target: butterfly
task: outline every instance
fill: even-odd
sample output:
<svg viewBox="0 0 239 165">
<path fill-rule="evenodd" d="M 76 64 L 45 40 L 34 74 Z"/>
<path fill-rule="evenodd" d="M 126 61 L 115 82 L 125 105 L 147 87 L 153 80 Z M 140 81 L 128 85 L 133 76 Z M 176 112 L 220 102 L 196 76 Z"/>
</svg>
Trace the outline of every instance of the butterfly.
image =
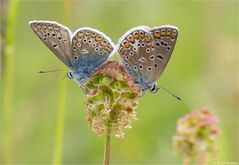
<svg viewBox="0 0 239 165">
<path fill-rule="evenodd" d="M 67 74 L 68 78 L 74 80 L 80 84 L 81 86 L 85 84 L 95 73 L 100 66 L 106 62 L 106 60 L 114 55 L 114 45 L 112 41 L 103 33 L 95 29 L 85 27 L 79 29 L 73 33 L 66 27 L 56 22 L 46 21 L 32 21 L 28 23 L 35 33 L 40 39 L 56 56 L 59 59 L 71 70 Z"/>
<path fill-rule="evenodd" d="M 178 34 L 178 28 L 173 26 L 166 25 L 162 26 L 156 27 L 151 28 L 146 26 L 140 26 L 132 29 L 125 33 L 120 39 L 116 48 L 121 57 L 122 61 L 128 72 L 134 80 L 134 81 L 142 91 L 148 91 L 155 92 L 159 89 L 155 83 L 156 80 L 158 80 L 165 68 L 170 58 L 175 46 L 177 40 Z"/>
</svg>

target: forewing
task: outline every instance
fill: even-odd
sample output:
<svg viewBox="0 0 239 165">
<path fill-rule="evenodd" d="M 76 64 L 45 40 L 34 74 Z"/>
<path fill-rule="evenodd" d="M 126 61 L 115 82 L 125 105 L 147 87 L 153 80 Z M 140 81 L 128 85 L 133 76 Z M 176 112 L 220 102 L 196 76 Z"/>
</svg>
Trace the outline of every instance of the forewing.
<svg viewBox="0 0 239 165">
<path fill-rule="evenodd" d="M 71 56 L 71 49 L 70 47 L 71 43 L 70 39 L 71 37 L 71 33 L 69 29 L 55 22 L 43 21 L 32 21 L 31 23 L 30 21 L 30 26 L 43 43 L 55 54 L 58 58 L 70 68 L 71 68 L 70 58 Z"/>
<path fill-rule="evenodd" d="M 155 43 L 155 48 L 154 61 L 156 67 L 157 64 L 157 68 L 152 66 L 153 70 L 152 70 L 154 74 L 152 75 L 151 80 L 151 81 L 155 82 L 160 76 L 164 70 L 170 58 L 175 46 L 177 39 L 178 34 L 178 30 L 176 27 L 172 26 L 169 26 L 165 25 L 167 26 L 162 26 L 153 28 L 150 30 L 151 34 L 154 39 Z"/>
<path fill-rule="evenodd" d="M 147 28 L 134 28 L 128 32 L 123 36 L 126 36 L 122 38 L 119 44 L 119 49 L 118 51 L 121 56 L 123 60 L 123 62 L 126 68 L 135 80 L 135 82 L 139 82 L 141 85 L 142 88 L 145 84 L 150 84 L 152 83 L 151 78 L 154 73 L 152 73 L 155 66 L 155 62 L 151 59 L 154 54 L 155 50 L 155 46 L 154 41 L 150 33 L 151 32 L 148 32 Z"/>
<path fill-rule="evenodd" d="M 76 70 L 80 69 L 81 70 L 86 74 L 95 70 L 101 66 L 108 58 L 113 52 L 114 48 L 114 45 L 108 37 L 104 34 L 95 29 L 87 28 L 82 28 L 75 32 L 72 39 L 72 53 L 73 57 L 72 57 L 71 61 L 73 65 Z"/>
</svg>

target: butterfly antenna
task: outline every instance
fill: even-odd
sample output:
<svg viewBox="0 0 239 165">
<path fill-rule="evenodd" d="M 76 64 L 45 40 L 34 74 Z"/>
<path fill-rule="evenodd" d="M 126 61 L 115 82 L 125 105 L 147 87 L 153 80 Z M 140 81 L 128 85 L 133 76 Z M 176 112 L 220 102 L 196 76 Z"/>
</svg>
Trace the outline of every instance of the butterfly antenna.
<svg viewBox="0 0 239 165">
<path fill-rule="evenodd" d="M 39 73 L 47 73 L 61 71 L 65 69 L 56 69 L 52 70 L 43 71 L 41 70 L 37 72 Z"/>
<path fill-rule="evenodd" d="M 169 90 L 165 88 L 160 86 L 159 88 L 160 88 L 172 95 L 174 97 L 181 101 L 182 101 L 182 99 L 174 94 L 174 93 Z"/>
</svg>

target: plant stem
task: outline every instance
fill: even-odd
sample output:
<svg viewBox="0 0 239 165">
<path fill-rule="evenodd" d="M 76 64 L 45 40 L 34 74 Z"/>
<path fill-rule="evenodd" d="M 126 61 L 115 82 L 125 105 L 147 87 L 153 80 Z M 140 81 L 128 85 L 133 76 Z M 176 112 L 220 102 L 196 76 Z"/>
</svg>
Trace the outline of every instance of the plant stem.
<svg viewBox="0 0 239 165">
<path fill-rule="evenodd" d="M 13 103 L 14 91 L 14 77 L 15 65 L 14 61 L 15 61 L 14 57 L 15 53 L 14 50 L 15 26 L 17 14 L 18 2 L 17 0 L 10 0 L 8 6 L 8 13 L 6 23 L 6 34 L 5 38 L 4 59 L 3 67 L 4 65 L 3 72 L 3 77 L 2 81 L 3 89 L 2 87 L 3 94 L 3 98 L 1 95 L 1 99 L 3 99 L 3 107 L 1 113 L 4 113 L 0 116 L 2 116 L 1 131 L 3 127 L 3 134 L 1 135 L 3 139 L 3 146 L 1 150 L 2 154 L 2 156 L 1 154 L 2 160 L 1 159 L 0 164 L 11 164 L 12 160 L 12 149 L 14 141 L 11 139 L 13 139 L 12 132 L 12 121 L 13 123 L 12 116 Z M 1 3 L 0 5 L 2 5 L 2 1 Z"/>
<path fill-rule="evenodd" d="M 60 82 L 60 86 L 59 101 L 59 109 L 57 113 L 56 133 L 55 145 L 53 159 L 53 164 L 59 165 L 62 164 L 62 148 L 63 144 L 64 126 L 64 121 L 65 111 L 66 101 L 67 81 L 64 80 Z M 64 3 L 64 8 L 65 14 L 64 12 L 65 22 L 63 23 L 67 24 L 69 23 L 71 10 L 71 5 L 72 5 L 70 0 L 65 0 Z"/>
<path fill-rule="evenodd" d="M 111 137 L 110 133 L 107 133 L 106 138 L 105 147 L 105 151 L 104 155 L 105 153 L 104 158 L 104 165 L 109 165 L 110 163 L 110 153 L 111 141 Z"/>
<path fill-rule="evenodd" d="M 57 116 L 57 121 L 56 128 L 57 126 L 56 135 L 55 143 L 54 154 L 54 158 L 53 163 L 56 164 L 60 165 L 61 163 L 62 157 L 61 159 L 62 153 L 62 145 L 63 141 L 64 123 L 65 106 L 66 102 L 65 100 L 66 96 L 66 81 L 63 80 L 60 85 L 60 93 L 59 104 L 59 108 Z"/>
</svg>

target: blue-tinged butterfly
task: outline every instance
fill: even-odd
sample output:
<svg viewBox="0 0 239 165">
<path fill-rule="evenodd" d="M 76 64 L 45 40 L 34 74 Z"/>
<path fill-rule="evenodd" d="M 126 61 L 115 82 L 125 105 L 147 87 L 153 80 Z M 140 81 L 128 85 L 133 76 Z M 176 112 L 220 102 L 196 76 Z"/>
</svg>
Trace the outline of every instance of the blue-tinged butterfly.
<svg viewBox="0 0 239 165">
<path fill-rule="evenodd" d="M 113 49 L 114 51 L 114 45 L 112 41 L 106 35 L 99 31 L 95 29 L 89 28 L 79 28 L 76 32 L 72 33 L 68 28 L 56 22 L 46 21 L 32 21 L 28 23 L 35 33 L 46 46 L 71 70 L 67 74 L 68 78 L 74 80 L 82 85 L 84 85 L 94 74 L 99 67 L 109 58 L 114 54 Z"/>
<path fill-rule="evenodd" d="M 129 73 L 132 77 L 137 85 L 144 91 L 157 92 L 158 88 L 155 82 L 159 78 L 166 66 L 169 60 L 175 46 L 178 34 L 178 28 L 173 26 L 165 25 L 164 26 L 156 27 L 152 28 L 144 26 L 137 27 L 130 30 L 124 34 L 118 42 L 117 49 L 120 55 L 124 65 Z"/>
</svg>

